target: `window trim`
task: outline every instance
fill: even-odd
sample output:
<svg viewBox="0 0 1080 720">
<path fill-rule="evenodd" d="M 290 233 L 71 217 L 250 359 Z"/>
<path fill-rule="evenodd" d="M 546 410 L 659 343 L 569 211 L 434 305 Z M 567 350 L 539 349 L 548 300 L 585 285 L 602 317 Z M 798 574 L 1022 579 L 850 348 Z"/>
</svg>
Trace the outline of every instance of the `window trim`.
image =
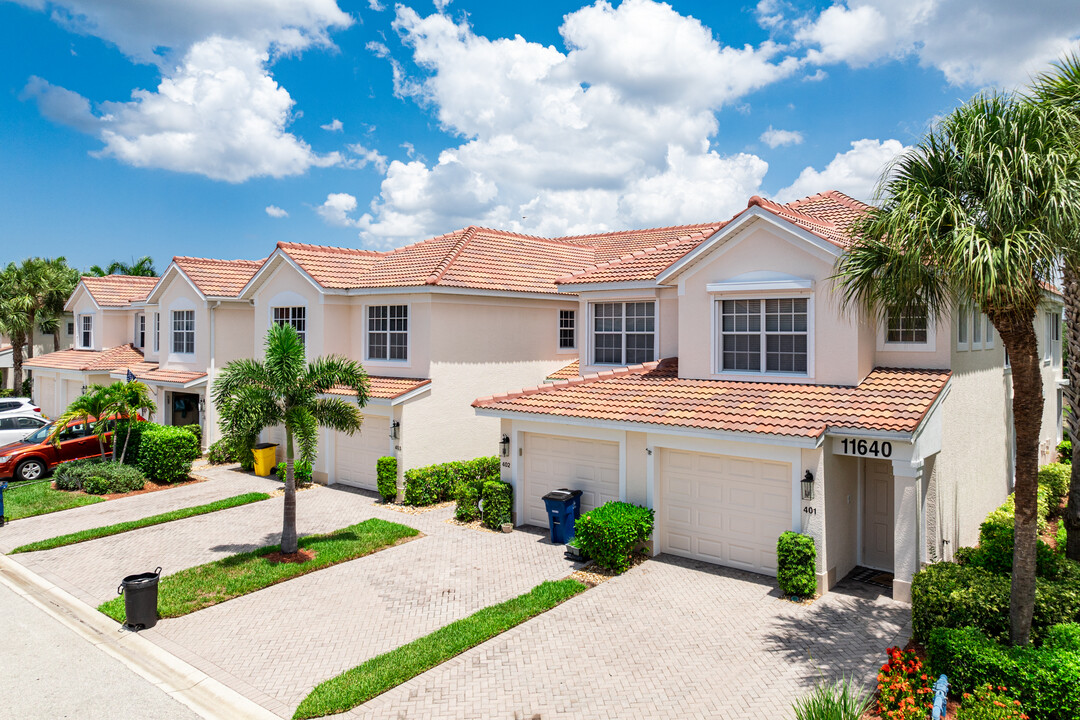
<svg viewBox="0 0 1080 720">
<path fill-rule="evenodd" d="M 877 324 L 877 343 L 876 348 L 878 352 L 899 352 L 903 353 L 936 352 L 936 346 L 937 322 L 935 318 L 928 314 L 927 321 L 927 338 L 925 343 L 912 343 L 886 342 L 887 317 L 883 316 Z M 975 348 L 972 342 L 971 349 L 981 349 L 981 347 Z"/>
<path fill-rule="evenodd" d="M 161 312 L 154 312 L 154 324 L 153 328 L 154 336 L 153 349 L 154 353 L 160 353 L 160 320 Z"/>
<path fill-rule="evenodd" d="M 300 337 L 302 344 L 306 346 L 306 340 L 308 328 L 307 304 L 301 305 L 272 305 L 270 308 L 270 320 L 271 326 L 278 323 L 274 316 L 276 310 L 288 310 L 292 311 L 299 310 L 303 310 L 303 317 L 304 331 L 296 330 Z M 295 325 L 292 325 L 292 321 L 296 319 L 291 317 L 286 321 L 295 328 Z"/>
<path fill-rule="evenodd" d="M 133 343 L 134 347 L 141 349 L 145 349 L 146 328 L 146 318 L 145 313 L 136 313 L 134 317 L 134 332 Z"/>
<path fill-rule="evenodd" d="M 195 310 L 187 308 L 170 309 L 170 324 L 169 341 L 170 355 L 194 356 L 197 351 L 197 332 Z M 190 331 L 192 338 L 192 350 L 176 350 L 176 313 L 191 313 L 191 317 L 192 327 Z"/>
<path fill-rule="evenodd" d="M 652 362 L 658 360 L 660 355 L 660 299 L 652 295 L 647 297 L 629 298 L 624 297 L 597 299 L 588 302 L 588 345 L 586 358 L 589 366 L 609 368 L 626 367 L 630 365 L 626 360 L 625 304 L 636 303 L 648 302 L 654 304 L 653 323 L 653 355 L 651 359 L 643 362 Z M 596 342 L 595 317 L 595 307 L 599 304 L 617 304 L 623 304 L 623 321 L 621 335 L 623 340 L 621 345 L 623 362 L 617 363 L 600 363 L 595 361 Z"/>
<path fill-rule="evenodd" d="M 577 351 L 579 346 L 578 337 L 578 326 L 577 319 L 579 312 L 578 308 L 569 309 L 567 308 L 558 308 L 557 337 L 558 344 L 556 349 L 561 353 L 573 353 Z M 571 313 L 571 323 L 569 328 L 572 332 L 573 336 L 573 343 L 569 346 L 562 346 L 563 317 L 563 313 Z"/>
<path fill-rule="evenodd" d="M 965 304 L 961 304 L 955 315 L 956 335 L 956 347 L 958 351 L 967 351 L 970 349 L 971 329 L 969 305 Z M 966 333 L 962 341 L 960 335 L 961 328 Z"/>
<path fill-rule="evenodd" d="M 93 349 L 94 343 L 94 313 L 78 314 L 77 337 L 77 347 L 80 349 Z M 84 336 L 89 333 L 89 342 L 84 342 Z M 89 329 L 86 328 L 87 322 L 85 321 L 89 321 Z"/>
<path fill-rule="evenodd" d="M 414 319 L 412 307 L 412 303 L 406 302 L 382 302 L 363 305 L 362 327 L 363 353 L 365 365 L 385 365 L 397 367 L 411 367 L 413 354 L 412 345 L 413 334 L 412 332 Z M 369 316 L 370 308 L 377 307 L 390 307 L 393 306 L 404 306 L 406 310 L 406 359 L 374 358 L 369 357 Z M 389 336 L 387 342 L 387 355 L 389 355 Z"/>
<path fill-rule="evenodd" d="M 804 381 L 812 381 L 816 376 L 815 353 L 815 293 L 810 290 L 788 289 L 773 291 L 764 291 L 749 293 L 712 292 L 711 315 L 712 336 L 710 366 L 713 377 L 717 379 L 761 381 L 762 377 L 775 378 L 789 378 Z M 722 301 L 737 300 L 759 300 L 763 302 L 772 299 L 807 299 L 807 368 L 805 373 L 795 372 L 762 370 L 758 372 L 722 369 Z M 765 333 L 764 325 L 760 334 L 764 338 Z M 765 349 L 764 341 L 761 348 L 764 355 Z"/>
</svg>

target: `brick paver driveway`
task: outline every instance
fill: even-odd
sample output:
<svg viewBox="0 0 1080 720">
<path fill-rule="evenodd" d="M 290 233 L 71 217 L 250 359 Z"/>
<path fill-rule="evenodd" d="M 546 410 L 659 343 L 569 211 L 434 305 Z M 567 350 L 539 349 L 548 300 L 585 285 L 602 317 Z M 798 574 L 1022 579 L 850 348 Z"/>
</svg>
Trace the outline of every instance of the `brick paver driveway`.
<svg viewBox="0 0 1080 720">
<path fill-rule="evenodd" d="M 378 697 L 340 718 L 501 718 L 519 720 L 563 718 L 767 718 L 777 720 L 793 717 L 789 704 L 820 679 L 852 674 L 866 683 L 873 678 L 889 644 L 907 641 L 909 609 L 868 587 L 847 582 L 808 608 L 779 600 L 772 579 L 669 556 L 660 556 Z"/>
</svg>

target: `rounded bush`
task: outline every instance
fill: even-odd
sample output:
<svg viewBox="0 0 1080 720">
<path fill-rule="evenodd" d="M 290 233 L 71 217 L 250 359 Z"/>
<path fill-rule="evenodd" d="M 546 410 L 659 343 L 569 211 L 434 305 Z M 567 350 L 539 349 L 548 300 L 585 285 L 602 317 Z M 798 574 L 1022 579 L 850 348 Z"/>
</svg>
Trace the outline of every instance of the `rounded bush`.
<svg viewBox="0 0 1080 720">
<path fill-rule="evenodd" d="M 311 484 L 312 472 L 312 464 L 304 461 L 294 460 L 294 482 L 297 487 L 306 487 Z M 276 466 L 276 474 L 279 481 L 284 483 L 287 478 L 287 463 L 283 461 Z"/>
<path fill-rule="evenodd" d="M 200 454 L 199 444 L 194 434 L 179 427 L 154 425 L 142 431 L 138 452 L 137 466 L 147 477 L 158 482 L 171 483 L 186 479 L 191 469 L 191 464 Z"/>
<path fill-rule="evenodd" d="M 380 495 L 385 502 L 391 502 L 395 500 L 397 495 L 397 469 L 398 465 L 396 457 L 390 456 L 385 456 L 378 459 L 376 464 L 377 478 L 377 488 Z"/>
<path fill-rule="evenodd" d="M 576 545 L 599 565 L 619 573 L 628 569 L 633 551 L 651 536 L 654 526 L 655 513 L 652 509 L 617 501 L 612 501 L 581 515 L 575 522 L 575 535 Z"/>
<path fill-rule="evenodd" d="M 236 455 L 228 440 L 223 438 L 210 445 L 206 454 L 206 458 L 209 463 L 215 465 L 227 464 L 236 462 Z"/>
<path fill-rule="evenodd" d="M 1048 494 L 1048 510 L 1052 512 L 1057 510 L 1068 495 L 1071 479 L 1072 465 L 1059 462 L 1043 466 L 1038 473 L 1038 482 L 1040 489 L 1045 488 Z"/>
<path fill-rule="evenodd" d="M 483 525 L 491 529 L 497 529 L 504 523 L 511 522 L 511 516 L 513 501 L 513 490 L 512 486 L 499 480 L 490 480 L 482 484 L 481 497 L 483 505 L 481 513 Z"/>
<path fill-rule="evenodd" d="M 104 462 L 88 466 L 83 470 L 82 489 L 85 493 L 94 495 L 127 493 L 143 489 L 146 481 L 145 477 L 137 468 L 124 464 L 109 462 Z"/>
<path fill-rule="evenodd" d="M 813 538 L 807 535 L 789 531 L 781 534 L 777 543 L 777 577 L 780 588 L 787 595 L 803 597 L 813 596 L 817 590 L 816 573 L 816 548 Z"/>
</svg>

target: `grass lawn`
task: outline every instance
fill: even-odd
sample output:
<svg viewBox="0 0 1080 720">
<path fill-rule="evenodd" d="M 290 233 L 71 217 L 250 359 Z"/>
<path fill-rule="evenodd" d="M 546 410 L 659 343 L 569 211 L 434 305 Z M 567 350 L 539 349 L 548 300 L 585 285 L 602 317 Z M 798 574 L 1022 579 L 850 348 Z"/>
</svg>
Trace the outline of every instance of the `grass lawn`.
<svg viewBox="0 0 1080 720">
<path fill-rule="evenodd" d="M 239 506 L 267 499 L 271 496 L 265 493 L 252 492 L 201 505 L 181 509 L 136 520 L 86 530 L 38 541 L 15 548 L 9 554 L 46 550 L 118 534 L 146 527 Z"/>
<path fill-rule="evenodd" d="M 10 483 L 8 488 L 4 493 L 4 516 L 10 521 L 54 512 L 91 504 L 102 502 L 105 498 L 52 489 L 50 479 L 26 484 Z"/>
<path fill-rule="evenodd" d="M 279 552 L 279 545 L 268 546 L 249 552 L 230 556 L 213 562 L 179 571 L 160 580 L 158 608 L 160 618 L 179 617 L 196 611 L 332 565 L 367 555 L 419 534 L 417 530 L 400 524 L 373 518 L 328 534 L 307 536 L 298 541 L 300 550 L 314 551 L 315 558 L 302 563 L 271 563 L 265 556 Z M 100 605 L 97 610 L 120 622 L 125 620 L 124 598 L 120 596 Z"/>
<path fill-rule="evenodd" d="M 394 650 L 377 656 L 342 674 L 321 683 L 301 702 L 293 717 L 297 719 L 320 717 L 343 712 L 359 705 L 382 693 L 523 622 L 552 608 L 586 589 L 586 585 L 574 579 L 544 582 L 529 592 L 502 603 L 488 607 Z"/>
</svg>

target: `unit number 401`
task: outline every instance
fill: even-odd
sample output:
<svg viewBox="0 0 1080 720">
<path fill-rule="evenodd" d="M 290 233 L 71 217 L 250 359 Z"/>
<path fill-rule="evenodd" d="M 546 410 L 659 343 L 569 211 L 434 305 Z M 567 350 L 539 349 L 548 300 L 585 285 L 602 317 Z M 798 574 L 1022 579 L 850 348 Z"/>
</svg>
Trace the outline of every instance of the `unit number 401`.
<svg viewBox="0 0 1080 720">
<path fill-rule="evenodd" d="M 868 441 L 865 439 L 842 439 L 843 451 L 846 454 L 850 454 L 862 456 L 872 456 L 876 457 L 889 458 L 892 453 L 892 444 L 887 441 Z"/>
</svg>

